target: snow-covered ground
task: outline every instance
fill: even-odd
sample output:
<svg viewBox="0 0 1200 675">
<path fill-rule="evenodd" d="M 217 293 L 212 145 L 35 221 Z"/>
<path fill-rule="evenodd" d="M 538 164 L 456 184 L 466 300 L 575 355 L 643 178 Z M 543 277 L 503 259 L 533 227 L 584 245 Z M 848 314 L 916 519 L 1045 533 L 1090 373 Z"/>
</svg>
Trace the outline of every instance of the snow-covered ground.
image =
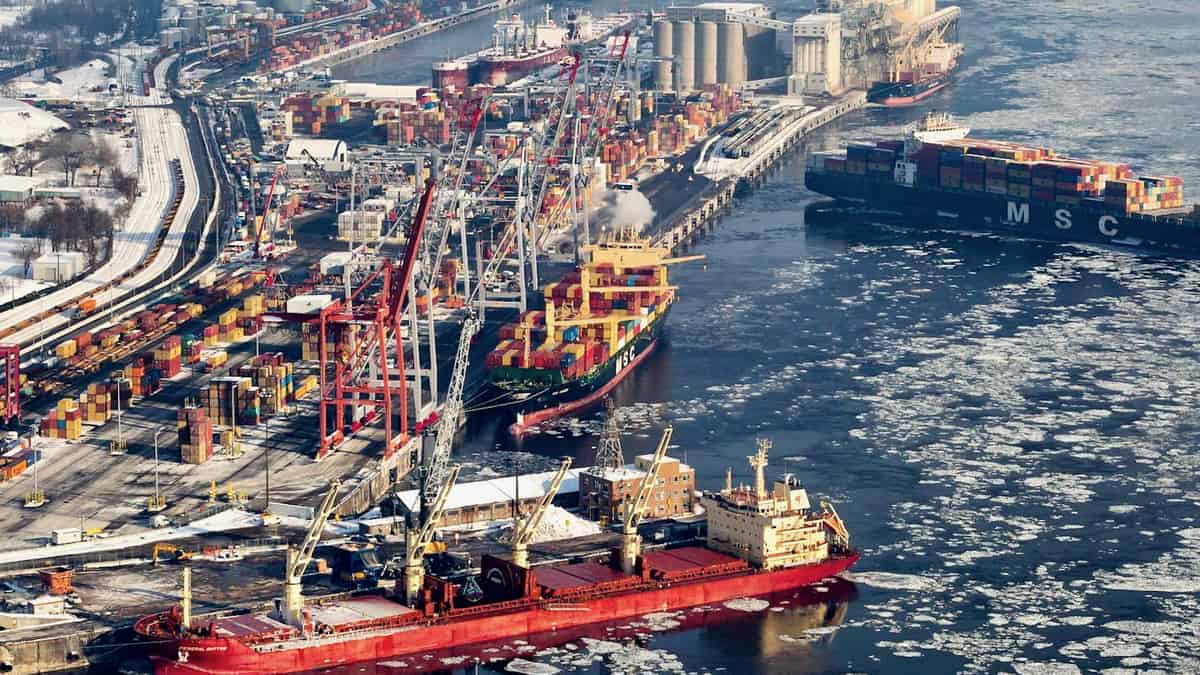
<svg viewBox="0 0 1200 675">
<path fill-rule="evenodd" d="M 30 10 L 31 5 L 21 5 L 17 6 L 10 6 L 0 7 L 0 28 L 8 27 L 13 25 Z"/>
<path fill-rule="evenodd" d="M 47 283 L 35 281 L 26 277 L 24 273 L 24 265 L 17 253 L 25 244 L 40 241 L 32 238 L 8 237 L 0 237 L 0 303 L 8 302 L 52 285 Z M 49 242 L 40 240 L 44 250 L 49 250 Z"/>
<path fill-rule="evenodd" d="M 107 85 L 112 78 L 107 74 L 111 71 L 111 67 L 105 60 L 97 58 L 76 67 L 47 75 L 43 69 L 36 70 L 11 82 L 14 91 L 22 97 L 49 99 L 68 99 L 84 101 L 108 101 L 113 97 L 108 94 Z"/>
<path fill-rule="evenodd" d="M 16 147 L 60 129 L 68 128 L 68 124 L 53 114 L 14 99 L 0 97 L 0 146 Z"/>
</svg>

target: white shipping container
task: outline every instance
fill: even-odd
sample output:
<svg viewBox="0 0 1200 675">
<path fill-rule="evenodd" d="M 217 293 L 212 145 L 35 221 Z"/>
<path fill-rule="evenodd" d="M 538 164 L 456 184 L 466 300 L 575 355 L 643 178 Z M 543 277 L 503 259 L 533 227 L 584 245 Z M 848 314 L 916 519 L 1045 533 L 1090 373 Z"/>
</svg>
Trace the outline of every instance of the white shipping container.
<svg viewBox="0 0 1200 675">
<path fill-rule="evenodd" d="M 286 306 L 286 311 L 291 314 L 313 314 L 317 313 L 322 309 L 332 303 L 332 296 L 328 294 L 316 294 L 314 295 L 306 295 L 296 296 L 288 300 Z"/>
<path fill-rule="evenodd" d="M 51 531 L 51 542 L 55 545 L 60 545 L 78 543 L 82 541 L 82 531 L 78 528 L 63 528 Z"/>
</svg>

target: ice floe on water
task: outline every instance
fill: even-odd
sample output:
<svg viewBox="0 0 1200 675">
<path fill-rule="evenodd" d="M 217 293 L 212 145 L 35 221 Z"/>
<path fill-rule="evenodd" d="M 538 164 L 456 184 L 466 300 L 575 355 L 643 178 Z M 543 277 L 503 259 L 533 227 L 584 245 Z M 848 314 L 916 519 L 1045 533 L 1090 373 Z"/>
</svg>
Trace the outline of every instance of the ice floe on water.
<svg viewBox="0 0 1200 675">
<path fill-rule="evenodd" d="M 525 675 L 553 675 L 561 671 L 559 668 L 546 664 L 519 658 L 511 660 L 505 667 L 506 672 L 518 673 Z"/>
<path fill-rule="evenodd" d="M 771 605 L 768 601 L 756 598 L 737 598 L 722 603 L 724 607 L 734 610 L 746 612 L 759 612 L 766 609 Z"/>
<path fill-rule="evenodd" d="M 874 571 L 846 573 L 845 577 L 855 583 L 883 589 L 921 592 L 936 591 L 941 588 L 941 583 L 931 578 L 910 574 L 904 574 Z"/>
</svg>

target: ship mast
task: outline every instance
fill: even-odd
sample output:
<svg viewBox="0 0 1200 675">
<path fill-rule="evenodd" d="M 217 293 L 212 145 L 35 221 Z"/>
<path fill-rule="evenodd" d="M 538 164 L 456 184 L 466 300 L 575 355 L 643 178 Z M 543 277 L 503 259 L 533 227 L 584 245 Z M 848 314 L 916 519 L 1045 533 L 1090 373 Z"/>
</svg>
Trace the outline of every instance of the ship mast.
<svg viewBox="0 0 1200 675">
<path fill-rule="evenodd" d="M 768 452 L 772 445 L 772 440 L 765 438 L 761 438 L 757 440 L 758 449 L 755 455 L 748 457 L 749 463 L 755 471 L 755 495 L 758 500 L 763 500 L 766 496 L 765 468 L 768 464 Z"/>
</svg>

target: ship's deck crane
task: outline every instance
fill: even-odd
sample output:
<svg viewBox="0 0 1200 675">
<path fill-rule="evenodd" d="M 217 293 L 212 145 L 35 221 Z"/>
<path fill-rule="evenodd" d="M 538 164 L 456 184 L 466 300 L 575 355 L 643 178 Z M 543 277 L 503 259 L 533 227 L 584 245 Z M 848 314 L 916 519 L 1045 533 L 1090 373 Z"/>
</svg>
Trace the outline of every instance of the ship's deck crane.
<svg viewBox="0 0 1200 675">
<path fill-rule="evenodd" d="M 303 615 L 302 576 L 311 559 L 327 520 L 334 508 L 340 481 L 334 480 L 322 501 L 314 513 L 313 521 L 300 548 L 288 546 L 285 570 L 285 583 L 283 615 L 284 622 L 303 630 Z"/>
<path fill-rule="evenodd" d="M 406 604 L 416 609 L 421 599 L 425 575 L 424 558 L 427 548 L 432 541 L 438 523 L 441 519 L 445 506 L 461 467 L 456 465 L 448 468 L 444 483 L 438 486 L 437 498 L 432 503 L 419 530 L 409 530 L 406 543 L 406 563 L 404 572 Z M 426 475 L 426 480 L 430 481 L 431 475 Z"/>
<path fill-rule="evenodd" d="M 659 471 L 673 432 L 672 426 L 667 426 L 639 488 L 637 495 L 624 514 L 620 553 L 621 570 L 627 574 L 634 574 L 637 560 L 641 552 L 641 538 L 638 532 L 639 525 L 648 507 L 651 495 L 657 487 Z"/>
<path fill-rule="evenodd" d="M 558 471 L 553 478 L 550 485 L 532 513 L 523 518 L 516 514 L 514 520 L 513 553 L 513 563 L 521 567 L 528 567 L 528 547 L 536 530 L 558 491 L 564 478 L 572 463 L 571 459 L 564 458 Z"/>
</svg>

